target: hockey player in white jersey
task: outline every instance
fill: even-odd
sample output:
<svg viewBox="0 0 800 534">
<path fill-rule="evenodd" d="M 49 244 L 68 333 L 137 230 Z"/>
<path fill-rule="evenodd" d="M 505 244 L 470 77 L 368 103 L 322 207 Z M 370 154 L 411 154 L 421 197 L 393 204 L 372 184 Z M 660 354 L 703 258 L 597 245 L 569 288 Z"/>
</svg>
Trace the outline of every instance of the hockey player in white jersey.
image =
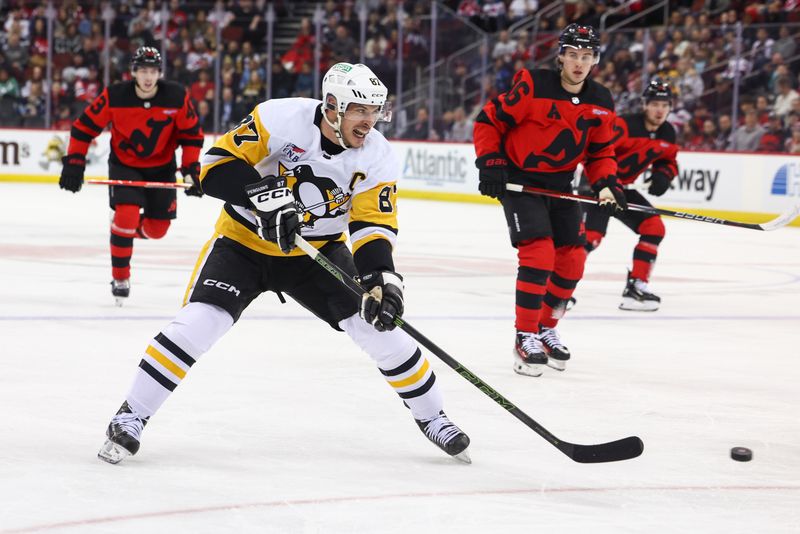
<svg viewBox="0 0 800 534">
<path fill-rule="evenodd" d="M 216 235 L 203 247 L 188 286 L 182 310 L 150 342 L 143 354 L 131 390 L 106 430 L 107 439 L 97 456 L 113 464 L 138 451 L 144 426 L 203 354 L 233 326 L 249 303 L 265 291 L 287 294 L 335 329 L 346 332 L 375 361 L 381 373 L 405 403 L 425 436 L 449 455 L 468 462 L 469 438 L 443 413 L 443 400 L 435 375 L 415 342 L 392 322 L 403 313 L 403 282 L 394 267 L 392 252 L 397 233 L 396 181 L 400 173 L 400 163 L 386 139 L 372 128 L 377 121 L 391 120 L 386 88 L 367 66 L 339 62 L 325 74 L 322 84 L 323 101 L 303 98 L 276 99 L 261 103 L 233 129 L 220 138 L 202 158 L 200 184 L 205 194 L 226 201 L 215 227 Z M 294 245 L 298 233 L 371 291 L 359 299 Z M 349 231 L 353 252 L 344 245 Z"/>
</svg>

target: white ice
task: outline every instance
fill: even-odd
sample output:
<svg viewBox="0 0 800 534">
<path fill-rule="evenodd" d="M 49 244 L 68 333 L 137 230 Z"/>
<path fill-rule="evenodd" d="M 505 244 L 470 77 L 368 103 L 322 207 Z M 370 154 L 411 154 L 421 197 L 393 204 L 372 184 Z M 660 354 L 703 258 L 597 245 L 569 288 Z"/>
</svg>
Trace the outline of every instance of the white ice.
<svg viewBox="0 0 800 534">
<path fill-rule="evenodd" d="M 499 206 L 402 200 L 397 266 L 408 284 L 406 320 L 556 435 L 567 441 L 592 444 L 638 434 L 646 446 L 641 458 L 615 464 L 576 464 L 428 353 L 445 395 L 447 414 L 471 436 L 472 466 L 455 462 L 429 443 L 368 358 L 346 339 L 293 303 L 282 305 L 272 293 L 259 298 L 223 340 L 201 359 L 147 427 L 139 454 L 114 467 L 96 459 L 107 423 L 121 403 L 147 343 L 177 312 L 199 248 L 210 237 L 220 204 L 213 199 L 179 198 L 179 217 L 164 240 L 135 243 L 131 299 L 116 309 L 109 289 L 108 212 L 104 187 L 88 186 L 75 196 L 49 184 L 1 184 L 0 192 L 0 532 L 128 533 L 161 532 L 417 533 L 800 532 L 800 228 L 762 232 L 670 219 L 651 287 L 664 299 L 661 311 L 648 314 L 617 310 L 635 236 L 615 220 L 601 249 L 592 254 L 577 293 L 578 303 L 559 328 L 574 356 L 564 373 L 548 370 L 538 379 L 512 373 L 513 304 L 516 263 Z M 731 461 L 728 450 L 736 445 L 752 448 L 755 457 L 749 464 Z"/>
</svg>

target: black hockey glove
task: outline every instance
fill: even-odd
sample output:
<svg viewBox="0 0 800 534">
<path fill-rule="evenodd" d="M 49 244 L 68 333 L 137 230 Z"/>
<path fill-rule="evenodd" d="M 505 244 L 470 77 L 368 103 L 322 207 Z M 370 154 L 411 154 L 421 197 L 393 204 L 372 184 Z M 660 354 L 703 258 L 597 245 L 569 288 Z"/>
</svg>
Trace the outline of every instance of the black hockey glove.
<svg viewBox="0 0 800 534">
<path fill-rule="evenodd" d="M 402 277 L 398 273 L 391 271 L 373 271 L 359 278 L 361 283 L 369 292 L 363 294 L 359 310 L 360 316 L 367 322 L 373 325 L 375 329 L 382 332 L 395 329 L 394 319 L 401 316 L 404 310 Z"/>
<path fill-rule="evenodd" d="M 184 190 L 184 193 L 188 196 L 202 197 L 204 193 L 203 193 L 200 181 L 200 177 L 201 167 L 199 162 L 194 162 L 186 166 L 181 167 L 180 171 L 183 177 L 184 182 L 192 186 Z"/>
<path fill-rule="evenodd" d="M 499 199 L 503 198 L 505 194 L 508 181 L 508 160 L 503 156 L 496 154 L 491 154 L 480 157 L 476 161 L 476 165 L 479 170 L 479 191 L 483 195 Z"/>
<path fill-rule="evenodd" d="M 667 174 L 655 171 L 651 173 L 649 180 L 650 185 L 648 189 L 648 193 L 655 196 L 662 196 L 669 188 L 671 180 Z"/>
<path fill-rule="evenodd" d="M 603 213 L 609 215 L 613 215 L 618 212 L 624 211 L 627 207 L 627 203 L 624 191 L 617 182 L 617 177 L 613 175 L 595 182 L 592 186 L 593 190 L 597 193 L 597 197 L 599 201 L 598 206 Z"/>
<path fill-rule="evenodd" d="M 245 191 L 255 209 L 256 222 L 258 227 L 257 232 L 260 238 L 277 244 L 285 254 L 289 254 L 296 246 L 295 239 L 301 228 L 301 216 L 298 212 L 292 192 L 288 189 L 286 177 L 269 176 L 262 180 L 246 186 Z"/>
<path fill-rule="evenodd" d="M 74 193 L 78 192 L 82 187 L 84 179 L 85 165 L 85 156 L 80 154 L 69 154 L 62 158 L 63 165 L 59 181 L 59 187 Z"/>
</svg>

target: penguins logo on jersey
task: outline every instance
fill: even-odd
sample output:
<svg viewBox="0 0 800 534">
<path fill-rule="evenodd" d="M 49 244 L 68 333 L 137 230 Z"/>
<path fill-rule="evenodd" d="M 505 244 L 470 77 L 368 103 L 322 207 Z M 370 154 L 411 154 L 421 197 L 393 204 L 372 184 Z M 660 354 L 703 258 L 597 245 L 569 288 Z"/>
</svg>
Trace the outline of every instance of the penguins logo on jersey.
<svg viewBox="0 0 800 534">
<path fill-rule="evenodd" d="M 323 218 L 335 218 L 347 213 L 348 209 L 346 206 L 352 195 L 344 191 L 330 177 L 316 176 L 310 165 L 304 164 L 298 165 L 291 169 L 280 163 L 279 168 L 280 176 L 287 177 L 287 185 L 292 191 L 299 209 L 304 212 L 303 221 L 308 227 L 313 227 L 314 221 Z"/>
</svg>

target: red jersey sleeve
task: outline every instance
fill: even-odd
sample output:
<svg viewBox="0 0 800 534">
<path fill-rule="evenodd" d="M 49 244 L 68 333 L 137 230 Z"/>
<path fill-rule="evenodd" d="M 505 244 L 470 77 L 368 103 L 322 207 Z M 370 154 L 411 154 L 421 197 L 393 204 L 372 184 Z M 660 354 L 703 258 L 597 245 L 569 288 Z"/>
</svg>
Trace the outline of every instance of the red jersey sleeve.
<svg viewBox="0 0 800 534">
<path fill-rule="evenodd" d="M 474 126 L 474 144 L 477 158 L 476 165 L 481 168 L 483 162 L 490 158 L 502 155 L 502 143 L 504 135 L 518 124 L 522 122 L 529 112 L 529 108 L 532 102 L 533 88 L 533 81 L 529 69 L 522 69 L 514 75 L 512 89 L 487 102 L 477 117 Z"/>
<path fill-rule="evenodd" d="M 111 116 L 108 91 L 107 87 L 91 104 L 87 106 L 79 117 L 73 122 L 70 133 L 70 139 L 67 154 L 79 154 L 85 156 L 92 141 L 102 132 L 105 127 L 111 120 Z"/>
<path fill-rule="evenodd" d="M 604 187 L 610 182 L 616 182 L 617 166 L 614 148 L 615 144 L 619 139 L 621 134 L 615 113 L 609 110 L 605 115 L 600 115 L 601 123 L 600 127 L 593 129 L 587 149 L 586 174 L 590 184 Z"/>
<path fill-rule="evenodd" d="M 178 145 L 182 147 L 181 167 L 188 167 L 189 165 L 198 161 L 203 146 L 204 136 L 199 123 L 198 117 L 190 98 L 188 92 L 185 93 L 183 106 L 178 113 L 176 119 L 176 124 L 178 129 L 177 138 Z"/>
</svg>

